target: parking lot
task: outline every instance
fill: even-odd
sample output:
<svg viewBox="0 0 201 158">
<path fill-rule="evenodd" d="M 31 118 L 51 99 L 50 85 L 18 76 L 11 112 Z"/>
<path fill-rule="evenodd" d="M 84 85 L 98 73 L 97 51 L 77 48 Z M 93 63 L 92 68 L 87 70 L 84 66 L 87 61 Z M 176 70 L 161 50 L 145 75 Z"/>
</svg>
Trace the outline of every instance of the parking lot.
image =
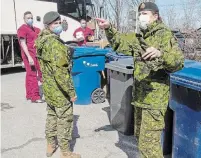
<svg viewBox="0 0 201 158">
<path fill-rule="evenodd" d="M 45 158 L 46 146 L 45 134 L 44 134 L 46 114 L 46 104 L 35 104 L 25 100 L 25 90 L 24 86 L 25 74 L 23 70 L 15 68 L 3 73 L 1 77 L 1 113 L 2 117 L 1 126 L 1 150 L 2 158 Z M 107 101 L 102 104 L 92 104 L 87 106 L 77 105 L 74 106 L 74 126 L 73 139 L 71 143 L 71 147 L 73 151 L 82 155 L 82 158 L 137 158 L 137 150 L 135 140 L 132 136 L 125 136 L 117 132 L 110 126 L 109 117 L 109 105 Z M 59 149 L 53 157 L 54 158 L 59 157 Z"/>
</svg>

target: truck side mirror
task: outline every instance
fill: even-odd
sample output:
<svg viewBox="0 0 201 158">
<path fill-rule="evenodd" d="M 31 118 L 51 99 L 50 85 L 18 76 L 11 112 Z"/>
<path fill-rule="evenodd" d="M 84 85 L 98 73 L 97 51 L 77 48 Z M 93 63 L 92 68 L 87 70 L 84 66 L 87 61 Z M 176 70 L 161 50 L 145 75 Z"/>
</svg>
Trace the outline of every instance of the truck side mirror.
<svg viewBox="0 0 201 158">
<path fill-rule="evenodd" d="M 65 19 L 62 21 L 62 25 L 63 31 L 67 31 L 68 27 L 68 23 Z"/>
<path fill-rule="evenodd" d="M 40 22 L 41 21 L 41 17 L 40 16 L 36 16 L 36 20 Z"/>
<path fill-rule="evenodd" d="M 103 13 L 103 8 L 105 7 L 101 6 L 100 9 L 100 18 L 103 18 L 104 14 Z"/>
</svg>

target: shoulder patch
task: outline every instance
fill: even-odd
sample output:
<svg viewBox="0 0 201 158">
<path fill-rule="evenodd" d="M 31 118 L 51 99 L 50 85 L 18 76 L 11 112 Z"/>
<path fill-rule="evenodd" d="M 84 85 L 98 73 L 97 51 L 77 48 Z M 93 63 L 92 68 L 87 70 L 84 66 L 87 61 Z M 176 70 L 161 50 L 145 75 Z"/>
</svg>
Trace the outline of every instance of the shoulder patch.
<svg viewBox="0 0 201 158">
<path fill-rule="evenodd" d="M 144 9 L 145 7 L 145 3 L 141 3 L 140 8 L 140 9 Z"/>
</svg>

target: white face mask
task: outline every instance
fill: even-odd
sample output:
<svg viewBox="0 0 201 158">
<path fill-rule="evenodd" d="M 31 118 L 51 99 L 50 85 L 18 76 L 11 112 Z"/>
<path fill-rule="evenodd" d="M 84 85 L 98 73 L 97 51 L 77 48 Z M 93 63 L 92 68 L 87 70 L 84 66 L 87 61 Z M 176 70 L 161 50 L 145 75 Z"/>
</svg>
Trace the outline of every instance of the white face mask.
<svg viewBox="0 0 201 158">
<path fill-rule="evenodd" d="M 149 23 L 150 19 L 149 15 L 140 15 L 139 18 L 139 25 L 140 29 L 145 30 L 146 30 Z"/>
<path fill-rule="evenodd" d="M 86 28 L 86 24 L 81 24 L 82 29 L 83 28 Z"/>
</svg>

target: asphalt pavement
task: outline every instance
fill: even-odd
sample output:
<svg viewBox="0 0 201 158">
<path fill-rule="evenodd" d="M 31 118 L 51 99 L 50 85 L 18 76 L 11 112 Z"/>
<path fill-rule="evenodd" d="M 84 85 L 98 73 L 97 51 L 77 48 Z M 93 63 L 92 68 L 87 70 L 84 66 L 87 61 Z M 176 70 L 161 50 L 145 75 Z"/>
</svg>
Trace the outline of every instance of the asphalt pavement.
<svg viewBox="0 0 201 158">
<path fill-rule="evenodd" d="M 46 148 L 46 143 L 44 129 L 45 131 L 46 109 L 46 104 L 36 104 L 26 100 L 25 97 L 25 72 L 21 69 L 14 68 L 16 69 L 9 69 L 3 72 L 1 76 L 1 150 L 2 158 L 45 158 Z M 99 104 L 93 104 L 85 106 L 81 105 L 74 105 L 74 124 L 73 139 L 71 142 L 71 149 L 75 152 L 81 154 L 82 158 L 137 158 L 137 151 L 136 142 L 133 136 L 124 136 L 112 128 L 109 121 L 109 105 L 107 101 L 105 103 Z M 57 152 L 51 158 L 59 158 L 60 153 L 58 149 Z"/>
</svg>

